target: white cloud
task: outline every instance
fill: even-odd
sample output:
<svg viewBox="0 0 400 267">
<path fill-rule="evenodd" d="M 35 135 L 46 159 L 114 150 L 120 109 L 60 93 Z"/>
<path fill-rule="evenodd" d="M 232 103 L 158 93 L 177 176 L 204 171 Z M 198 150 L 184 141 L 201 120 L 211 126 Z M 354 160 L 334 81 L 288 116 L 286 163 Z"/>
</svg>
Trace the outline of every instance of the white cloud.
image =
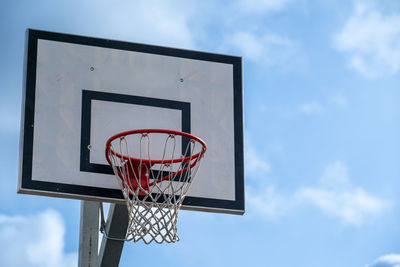
<svg viewBox="0 0 400 267">
<path fill-rule="evenodd" d="M 374 263 L 369 265 L 365 265 L 365 267 L 400 267 L 400 254 L 387 254 L 389 255 L 382 256 L 377 259 Z"/>
<path fill-rule="evenodd" d="M 44 266 L 42 267 L 58 266 L 62 267 L 77 266 L 77 253 L 64 253 L 64 240 L 65 228 L 63 220 L 60 214 L 53 210 L 47 210 L 38 214 L 30 216 L 12 216 L 0 215 L 0 243 L 3 244 L 0 253 L 0 265 L 3 266 L 27 267 L 32 266 Z"/>
<path fill-rule="evenodd" d="M 335 106 L 340 108 L 344 108 L 348 107 L 348 99 L 341 93 L 337 93 L 330 96 L 330 100 Z"/>
<path fill-rule="evenodd" d="M 246 138 L 245 157 L 246 158 L 245 163 L 246 171 L 253 174 L 258 174 L 258 176 L 262 176 L 267 174 L 270 172 L 271 168 L 270 164 L 265 159 L 261 153 L 256 151 L 253 144 L 247 139 Z"/>
<path fill-rule="evenodd" d="M 166 1 L 149 0 L 145 1 L 135 1 L 130 3 L 100 2 L 96 3 L 94 8 L 103 13 L 108 14 L 108 16 L 103 16 L 97 23 L 104 27 L 96 27 L 100 29 L 99 33 L 91 33 L 100 36 L 106 32 L 111 34 L 117 38 L 125 39 L 130 38 L 136 42 L 141 42 L 159 44 L 166 46 L 189 48 L 195 49 L 194 34 L 189 24 L 192 14 L 196 10 L 196 6 L 191 6 L 183 1 Z"/>
<path fill-rule="evenodd" d="M 290 0 L 237 0 L 236 4 L 239 10 L 254 13 L 263 13 L 273 11 L 277 11 L 282 9 L 286 7 Z"/>
<path fill-rule="evenodd" d="M 275 187 L 273 186 L 264 187 L 262 190 L 255 188 L 251 186 L 247 186 L 246 195 L 246 203 L 249 208 L 251 213 L 255 213 L 259 215 L 264 219 L 269 220 L 275 219 L 282 215 L 286 213 L 291 209 L 294 204 L 289 198 L 282 194 L 276 191 Z"/>
<path fill-rule="evenodd" d="M 339 217 L 344 223 L 348 224 L 359 225 L 361 224 L 372 216 L 377 215 L 386 207 L 386 203 L 376 197 L 369 195 L 361 188 L 357 188 L 347 191 L 334 191 L 321 188 L 303 188 L 297 192 L 300 199 L 309 201 L 316 206 L 329 215 Z"/>
<path fill-rule="evenodd" d="M 400 13 L 385 13 L 380 11 L 378 7 L 379 2 L 369 1 L 370 2 L 357 3 L 353 14 L 348 20 L 342 30 L 333 37 L 334 47 L 340 51 L 348 52 L 350 56 L 348 64 L 354 69 L 366 77 L 371 78 L 376 78 L 388 74 L 394 74 L 398 72 L 400 68 Z"/>
<path fill-rule="evenodd" d="M 320 185 L 315 187 L 304 187 L 299 189 L 296 193 L 297 198 L 301 201 L 305 201 L 315 206 L 320 209 L 325 213 L 331 216 L 339 217 L 345 224 L 360 225 L 366 221 L 382 213 L 389 205 L 387 202 L 379 198 L 369 194 L 362 188 L 353 186 L 349 180 L 347 167 L 345 163 L 338 161 L 327 166 L 320 180 Z"/>
<path fill-rule="evenodd" d="M 347 165 L 343 162 L 341 161 L 337 161 L 332 163 L 325 166 L 324 172 L 320 180 L 320 184 L 325 188 L 332 189 L 347 189 L 352 186 L 351 185 L 349 178 Z"/>
<path fill-rule="evenodd" d="M 346 97 L 342 93 L 338 92 L 325 96 L 325 97 L 319 101 L 307 101 L 301 104 L 297 107 L 297 111 L 304 114 L 309 115 L 324 115 L 324 114 L 333 110 L 344 109 L 348 107 L 348 101 Z"/>
<path fill-rule="evenodd" d="M 263 42 L 262 40 L 257 37 L 257 36 L 247 32 L 236 32 L 231 41 L 233 45 L 241 51 L 245 57 L 249 58 L 251 60 L 256 60 L 262 55 L 264 47 Z"/>
<path fill-rule="evenodd" d="M 236 50 L 247 59 L 263 66 L 268 67 L 278 66 L 282 69 L 298 69 L 300 65 L 305 66 L 304 56 L 301 52 L 300 46 L 287 37 L 275 34 L 257 34 L 245 31 L 241 31 L 235 33 L 226 40 L 226 46 Z"/>
<path fill-rule="evenodd" d="M 256 185 L 247 186 L 246 198 L 247 204 L 250 211 L 265 219 L 275 219 L 292 211 L 301 209 L 311 205 L 329 216 L 338 218 L 346 225 L 359 226 L 384 212 L 390 206 L 388 202 L 368 193 L 361 187 L 353 186 L 349 178 L 347 165 L 339 160 L 326 166 L 317 186 L 302 187 L 289 194 L 281 193 L 273 185 L 265 185 L 265 182 L 261 181 Z"/>
<path fill-rule="evenodd" d="M 315 102 L 308 102 L 310 103 L 305 103 L 299 106 L 299 111 L 306 114 L 311 115 L 320 115 L 324 113 L 325 112 L 325 108 L 319 103 Z"/>
<path fill-rule="evenodd" d="M 271 170 L 271 165 L 265 158 L 261 150 L 256 147 L 252 142 L 252 135 L 249 133 L 246 138 L 245 155 L 246 172 L 249 179 L 246 188 L 246 204 L 250 213 L 259 215 L 265 219 L 274 219 L 285 213 L 284 207 L 286 207 L 286 197 L 275 190 L 274 186 L 268 185 L 268 176 Z"/>
</svg>

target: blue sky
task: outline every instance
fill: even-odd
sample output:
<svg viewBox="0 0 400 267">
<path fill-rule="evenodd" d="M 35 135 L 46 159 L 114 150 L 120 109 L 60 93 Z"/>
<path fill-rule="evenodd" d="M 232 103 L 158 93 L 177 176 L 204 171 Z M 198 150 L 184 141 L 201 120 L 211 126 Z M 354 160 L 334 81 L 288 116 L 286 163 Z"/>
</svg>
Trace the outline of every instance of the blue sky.
<svg viewBox="0 0 400 267">
<path fill-rule="evenodd" d="M 121 266 L 150 264 L 171 266 L 260 266 L 353 267 L 357 266 L 380 267 L 400 266 L 400 140 L 400 105 L 400 2 L 393 0 L 351 0 L 345 1 L 285 0 L 181 1 L 4 1 L 0 10 L 0 71 L 2 79 L 0 86 L 0 137 L 2 141 L 0 203 L 0 266 L 76 266 L 78 249 L 80 201 L 16 194 L 18 171 L 18 148 L 21 110 L 23 61 L 26 28 L 30 28 L 243 56 L 244 63 L 244 92 L 246 152 L 246 213 L 242 216 L 183 211 L 180 215 L 179 231 L 181 240 L 178 244 L 150 245 L 127 243 L 122 254 Z"/>
</svg>

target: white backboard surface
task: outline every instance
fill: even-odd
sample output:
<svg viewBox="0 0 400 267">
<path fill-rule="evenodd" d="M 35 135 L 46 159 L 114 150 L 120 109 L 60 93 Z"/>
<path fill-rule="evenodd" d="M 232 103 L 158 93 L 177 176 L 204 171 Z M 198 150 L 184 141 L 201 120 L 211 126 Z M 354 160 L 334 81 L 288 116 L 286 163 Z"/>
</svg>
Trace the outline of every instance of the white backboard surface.
<svg viewBox="0 0 400 267">
<path fill-rule="evenodd" d="M 241 57 L 230 56 L 102 39 L 34 30 L 27 30 L 27 39 L 25 95 L 22 114 L 19 192 L 23 193 L 113 202 L 122 201 L 122 195 L 117 181 L 105 159 L 104 152 L 106 140 L 111 136 L 122 131 L 150 128 L 177 130 L 193 134 L 203 139 L 207 144 L 208 149 L 182 207 L 188 209 L 242 214 L 244 210 L 244 188 L 242 70 Z"/>
</svg>

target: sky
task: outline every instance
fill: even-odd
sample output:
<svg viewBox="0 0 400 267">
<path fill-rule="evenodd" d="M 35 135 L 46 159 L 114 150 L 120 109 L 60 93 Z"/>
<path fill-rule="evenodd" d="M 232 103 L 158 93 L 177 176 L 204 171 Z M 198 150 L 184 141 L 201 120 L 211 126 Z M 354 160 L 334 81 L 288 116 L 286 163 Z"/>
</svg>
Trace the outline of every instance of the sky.
<svg viewBox="0 0 400 267">
<path fill-rule="evenodd" d="M 400 2 L 395 0 L 323 0 L 141 1 L 52 1 L 4 0 L 0 9 L 0 136 L 2 147 L 0 159 L 0 244 L 0 266 L 76 266 L 78 253 L 80 201 L 18 194 L 17 189 L 25 32 L 28 28 L 234 55 L 243 57 L 246 189 L 246 212 L 243 216 L 187 211 L 180 212 L 179 231 L 181 241 L 175 244 L 126 243 L 121 258 L 120 266 L 151 264 L 167 266 L 179 266 L 370 267 L 400 267 L 400 261 L 400 131 L 400 59 Z"/>
</svg>

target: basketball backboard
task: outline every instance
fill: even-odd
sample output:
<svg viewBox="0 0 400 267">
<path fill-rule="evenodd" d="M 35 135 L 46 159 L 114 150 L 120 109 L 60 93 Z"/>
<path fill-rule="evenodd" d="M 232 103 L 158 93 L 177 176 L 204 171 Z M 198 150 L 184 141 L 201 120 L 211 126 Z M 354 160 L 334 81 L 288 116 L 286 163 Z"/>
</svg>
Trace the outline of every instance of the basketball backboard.
<svg viewBox="0 0 400 267">
<path fill-rule="evenodd" d="M 123 198 L 112 169 L 107 163 L 104 150 L 107 139 L 118 132 L 137 129 L 152 128 L 175 130 L 193 134 L 203 139 L 207 144 L 207 151 L 200 168 L 184 202 L 183 209 L 243 214 L 244 210 L 243 106 L 242 91 L 242 63 L 239 57 L 170 48 L 34 30 L 27 30 L 27 40 L 24 99 L 23 104 L 20 149 L 20 170 L 18 192 L 23 193 L 109 202 L 122 202 Z"/>
</svg>

